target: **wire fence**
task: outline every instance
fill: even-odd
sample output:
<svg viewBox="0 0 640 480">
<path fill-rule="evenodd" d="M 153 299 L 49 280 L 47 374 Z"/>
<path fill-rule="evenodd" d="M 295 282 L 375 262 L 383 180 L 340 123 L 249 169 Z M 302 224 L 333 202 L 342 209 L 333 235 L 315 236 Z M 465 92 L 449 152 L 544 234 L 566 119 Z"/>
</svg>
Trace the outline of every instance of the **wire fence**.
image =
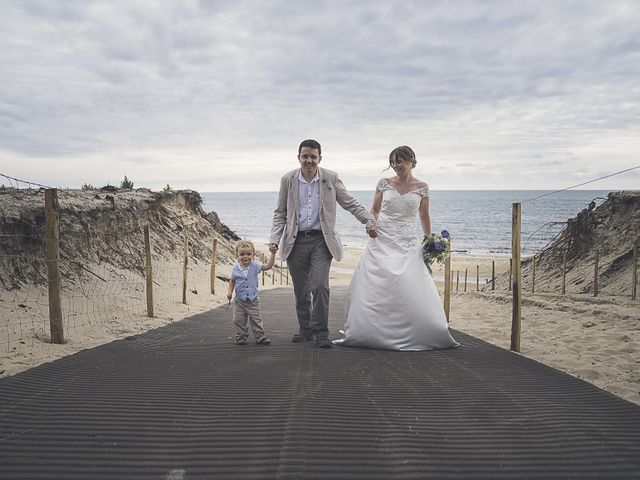
<svg viewBox="0 0 640 480">
<path fill-rule="evenodd" d="M 139 212 L 140 198 L 131 198 L 132 209 L 117 211 L 113 194 L 96 191 L 93 197 L 61 194 L 58 207 L 59 221 L 58 237 L 62 326 L 66 333 L 80 332 L 85 335 L 101 331 L 124 333 L 123 322 L 142 322 L 148 313 L 145 254 L 144 227 L 148 225 L 150 233 L 154 316 L 168 316 L 178 303 L 189 303 L 189 296 L 210 294 L 216 282 L 224 282 L 234 260 L 231 243 L 214 230 L 211 224 L 198 224 L 190 213 L 180 217 L 165 215 L 162 205 L 156 209 L 152 219 Z M 51 340 L 48 244 L 45 209 L 45 186 L 4 176 L 10 180 L 11 188 L 1 187 L 0 264 L 0 350 L 9 353 Z M 606 295 L 636 298 L 637 276 L 637 242 L 627 243 L 623 250 L 610 250 L 590 255 L 575 255 L 575 245 L 569 237 L 522 262 L 521 287 L 525 293 L 543 293 L 557 295 Z M 490 261 L 461 269 L 456 267 L 454 256 L 448 288 L 450 292 L 483 291 L 510 291 L 512 287 L 512 266 L 506 267 L 507 259 Z M 262 277 L 262 285 L 289 285 L 288 271 L 280 264 Z M 213 238 L 221 240 L 221 253 L 213 262 L 218 264 L 217 277 L 212 277 Z M 189 243 L 186 263 L 184 253 L 184 239 Z M 83 209 L 90 200 L 96 203 L 89 209 Z"/>
<path fill-rule="evenodd" d="M 134 324 L 149 325 L 145 269 L 144 212 L 136 210 L 140 204 L 140 199 L 131 199 L 132 209 L 116 210 L 108 197 L 113 198 L 113 194 L 95 193 L 96 208 L 82 209 L 91 198 L 91 194 L 73 195 L 61 190 L 58 204 L 59 220 L 58 235 L 60 286 L 61 324 L 66 337 L 72 340 L 75 336 L 124 335 Z M 5 188 L 0 193 L 0 353 L 27 352 L 38 343 L 52 341 L 50 311 L 51 299 L 50 292 L 47 225 L 45 210 L 45 188 Z M 218 233 L 211 224 L 195 215 L 186 214 L 181 218 L 170 215 L 161 206 L 153 210 L 156 217 L 149 223 L 153 300 L 153 317 L 170 318 L 179 305 L 211 297 L 212 289 L 226 283 L 234 258 L 232 242 Z M 266 284 L 287 284 L 289 275 L 277 264 L 274 269 L 266 273 Z M 214 238 L 218 246 L 214 260 Z M 212 261 L 216 263 L 215 276 L 212 272 Z"/>
<path fill-rule="evenodd" d="M 562 258 L 548 257 L 542 252 L 522 261 L 522 286 L 525 293 L 541 293 L 562 295 L 593 296 L 604 295 L 614 297 L 627 297 L 636 301 L 638 281 L 637 269 L 638 261 L 638 246 L 628 248 L 621 254 L 602 262 L 595 253 L 588 258 L 567 260 L 563 262 Z M 456 264 L 456 257 L 452 259 L 451 292 L 482 291 L 511 291 L 512 262 L 509 258 L 488 259 L 469 266 L 462 256 L 462 266 Z M 544 268 L 544 273 L 539 271 Z"/>
</svg>

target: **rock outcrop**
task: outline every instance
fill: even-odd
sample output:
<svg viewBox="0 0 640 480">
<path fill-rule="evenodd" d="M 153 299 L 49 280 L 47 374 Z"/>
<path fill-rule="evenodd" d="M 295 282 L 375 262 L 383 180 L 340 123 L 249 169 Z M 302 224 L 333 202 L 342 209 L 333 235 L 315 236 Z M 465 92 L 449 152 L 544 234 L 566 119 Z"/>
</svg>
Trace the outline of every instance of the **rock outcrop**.
<svg viewBox="0 0 640 480">
<path fill-rule="evenodd" d="M 60 255 L 62 275 L 78 277 L 86 274 L 88 265 L 108 263 L 119 268 L 143 272 L 145 262 L 143 229 L 146 224 L 150 229 L 153 258 L 177 258 L 182 255 L 185 236 L 189 242 L 189 258 L 196 262 L 211 262 L 213 238 L 218 238 L 218 263 L 231 263 L 233 259 L 232 243 L 238 239 L 237 235 L 222 223 L 214 212 L 206 214 L 202 209 L 202 199 L 196 191 L 153 192 L 147 189 L 105 191 L 104 190 L 58 190 L 60 229 Z M 0 288 L 14 289 L 25 283 L 41 285 L 47 282 L 44 190 L 2 188 L 0 192 Z"/>
</svg>

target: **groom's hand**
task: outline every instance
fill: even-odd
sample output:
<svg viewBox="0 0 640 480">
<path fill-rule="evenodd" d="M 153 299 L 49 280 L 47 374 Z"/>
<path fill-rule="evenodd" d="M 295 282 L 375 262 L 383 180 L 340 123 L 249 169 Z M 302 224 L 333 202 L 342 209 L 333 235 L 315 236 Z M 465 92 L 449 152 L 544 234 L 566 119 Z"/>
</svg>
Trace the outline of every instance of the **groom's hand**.
<svg viewBox="0 0 640 480">
<path fill-rule="evenodd" d="M 269 245 L 269 249 L 270 253 L 276 253 L 278 250 L 278 245 L 275 243 L 270 243 Z"/>
</svg>

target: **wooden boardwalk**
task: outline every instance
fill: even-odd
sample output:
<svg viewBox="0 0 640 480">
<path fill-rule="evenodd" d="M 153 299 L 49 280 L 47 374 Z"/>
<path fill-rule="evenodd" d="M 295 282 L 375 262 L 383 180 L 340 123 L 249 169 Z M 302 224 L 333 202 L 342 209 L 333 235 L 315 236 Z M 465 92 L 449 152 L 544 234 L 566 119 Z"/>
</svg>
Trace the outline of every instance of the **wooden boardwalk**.
<svg viewBox="0 0 640 480">
<path fill-rule="evenodd" d="M 460 348 L 441 351 L 408 353 L 337 347 L 327 350 L 289 341 L 296 328 L 291 289 L 262 292 L 263 313 L 272 346 L 236 346 L 232 340 L 231 313 L 222 307 L 135 337 L 87 350 L 0 381 L 0 477 L 4 479 L 390 479 L 603 479 L 640 478 L 640 408 L 574 377 L 455 331 Z M 341 327 L 345 289 L 332 289 L 332 333 Z"/>
</svg>

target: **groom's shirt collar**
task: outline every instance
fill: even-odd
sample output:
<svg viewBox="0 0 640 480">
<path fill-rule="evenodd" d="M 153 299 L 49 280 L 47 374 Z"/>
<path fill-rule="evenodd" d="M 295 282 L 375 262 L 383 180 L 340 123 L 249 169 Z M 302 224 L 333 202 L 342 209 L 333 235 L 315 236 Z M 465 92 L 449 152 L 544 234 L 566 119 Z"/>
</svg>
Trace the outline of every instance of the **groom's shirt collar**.
<svg viewBox="0 0 640 480">
<path fill-rule="evenodd" d="M 319 169 L 310 182 L 306 181 L 300 169 L 298 172 L 299 194 L 298 231 L 315 230 L 321 230 L 319 215 Z"/>
</svg>

